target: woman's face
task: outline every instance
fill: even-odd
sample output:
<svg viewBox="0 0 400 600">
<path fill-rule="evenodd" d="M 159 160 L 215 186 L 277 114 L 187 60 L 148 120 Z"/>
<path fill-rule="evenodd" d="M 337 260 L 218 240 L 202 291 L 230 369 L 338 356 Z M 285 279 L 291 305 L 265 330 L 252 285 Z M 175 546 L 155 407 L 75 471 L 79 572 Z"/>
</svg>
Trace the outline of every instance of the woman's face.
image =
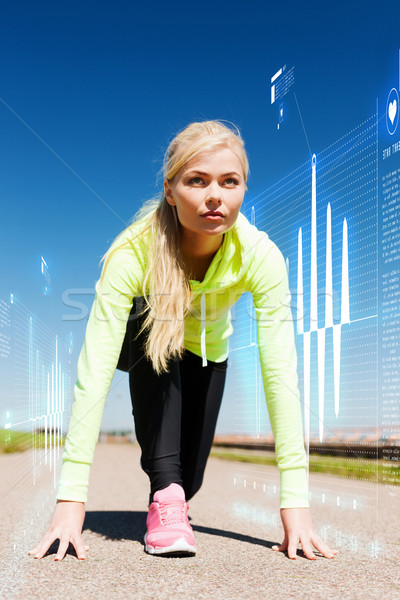
<svg viewBox="0 0 400 600">
<path fill-rule="evenodd" d="M 221 147 L 216 149 L 203 151 L 186 163 L 174 177 L 171 181 L 165 180 L 164 185 L 165 195 L 169 204 L 176 207 L 178 218 L 185 232 L 196 235 L 210 236 L 223 234 L 233 226 L 237 218 L 243 200 L 246 187 L 242 165 L 237 155 L 227 147 Z"/>
</svg>

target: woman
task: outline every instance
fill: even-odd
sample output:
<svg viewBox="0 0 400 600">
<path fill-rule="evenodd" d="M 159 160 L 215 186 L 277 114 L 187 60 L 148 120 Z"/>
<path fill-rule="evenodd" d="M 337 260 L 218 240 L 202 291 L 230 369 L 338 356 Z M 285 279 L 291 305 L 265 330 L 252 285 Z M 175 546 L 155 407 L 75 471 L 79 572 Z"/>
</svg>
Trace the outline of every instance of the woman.
<svg viewBox="0 0 400 600">
<path fill-rule="evenodd" d="M 56 507 L 50 527 L 40 543 L 29 553 L 40 559 L 55 539 L 61 539 L 55 560 L 62 559 L 71 540 L 80 559 L 86 558 L 86 548 L 81 539 L 90 468 L 98 436 L 104 404 L 116 367 L 128 370 L 136 435 L 142 451 L 141 465 L 151 481 L 145 548 L 151 554 L 196 553 L 195 540 L 187 516 L 188 500 L 200 489 L 213 438 L 225 381 L 229 337 L 232 332 L 229 309 L 245 291 L 252 292 L 257 321 L 260 360 L 267 403 L 281 477 L 281 516 L 285 534 L 284 542 L 275 550 L 287 551 L 290 558 L 295 558 L 298 542 L 308 559 L 315 559 L 312 544 L 325 556 L 332 558 L 337 551 L 330 550 L 314 531 L 309 511 L 306 463 L 296 368 L 296 357 L 286 269 L 282 254 L 266 234 L 252 226 L 240 212 L 246 186 L 248 163 L 241 135 L 216 120 L 191 124 L 175 137 L 168 148 L 164 168 L 164 192 L 160 202 L 145 205 L 133 223 L 118 236 L 107 252 L 87 326 L 84 344 L 78 362 L 78 379 L 74 389 L 74 403 L 64 454 Z"/>
</svg>

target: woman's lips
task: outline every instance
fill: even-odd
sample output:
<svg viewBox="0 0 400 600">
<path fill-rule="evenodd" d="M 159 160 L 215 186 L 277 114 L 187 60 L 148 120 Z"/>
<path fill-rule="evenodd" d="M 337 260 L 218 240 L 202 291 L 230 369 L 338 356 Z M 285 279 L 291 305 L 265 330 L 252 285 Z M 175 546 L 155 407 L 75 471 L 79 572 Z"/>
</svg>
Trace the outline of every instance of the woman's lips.
<svg viewBox="0 0 400 600">
<path fill-rule="evenodd" d="M 209 212 L 202 215 L 202 217 L 207 219 L 210 220 L 216 220 L 224 218 L 224 214 L 223 216 L 222 213 L 218 212 Z"/>
</svg>

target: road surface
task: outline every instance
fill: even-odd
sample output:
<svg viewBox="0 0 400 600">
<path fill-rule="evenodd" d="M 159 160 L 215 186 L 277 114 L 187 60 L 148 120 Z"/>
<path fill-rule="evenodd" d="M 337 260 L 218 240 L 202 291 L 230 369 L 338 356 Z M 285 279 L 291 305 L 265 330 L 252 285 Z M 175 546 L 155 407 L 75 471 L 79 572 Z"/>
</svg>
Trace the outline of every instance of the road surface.
<svg viewBox="0 0 400 600">
<path fill-rule="evenodd" d="M 189 514 L 196 538 L 197 554 L 189 558 L 147 556 L 143 549 L 148 495 L 148 479 L 139 467 L 140 451 L 135 445 L 98 444 L 92 469 L 83 535 L 84 541 L 90 548 L 87 561 L 79 561 L 72 551 L 60 562 L 54 562 L 54 551 L 38 561 L 27 554 L 46 530 L 54 506 L 56 473 L 44 464 L 43 451 L 0 456 L 1 480 L 1 553 L 0 582 L 2 598 L 67 600 L 82 599 L 221 599 L 288 598 L 311 599 L 400 598 L 400 488 L 390 490 L 387 486 L 319 474 L 310 473 L 311 507 L 314 524 L 319 535 L 340 553 L 332 560 L 320 557 L 312 562 L 299 554 L 294 562 L 284 554 L 275 552 L 270 548 L 283 540 L 279 511 L 279 473 L 277 468 L 209 458 L 202 488 L 190 502 Z"/>
</svg>

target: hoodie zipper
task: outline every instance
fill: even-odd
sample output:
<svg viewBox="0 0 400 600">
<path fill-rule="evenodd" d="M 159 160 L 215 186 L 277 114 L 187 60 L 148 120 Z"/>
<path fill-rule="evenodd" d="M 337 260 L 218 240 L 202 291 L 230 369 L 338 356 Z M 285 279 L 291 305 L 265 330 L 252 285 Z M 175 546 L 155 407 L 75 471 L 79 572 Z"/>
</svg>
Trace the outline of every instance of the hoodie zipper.
<svg viewBox="0 0 400 600">
<path fill-rule="evenodd" d="M 201 296 L 200 304 L 201 312 L 201 343 L 202 365 L 203 367 L 207 366 L 206 345 L 206 300 L 204 292 Z"/>
<path fill-rule="evenodd" d="M 191 280 L 191 287 L 196 292 L 196 288 L 209 286 L 207 293 L 214 291 L 217 289 L 223 289 L 220 285 L 214 289 L 209 285 L 213 280 L 215 273 L 215 267 L 211 276 L 210 270 L 215 260 L 218 253 L 220 256 L 219 260 L 222 261 L 224 257 L 223 253 L 225 250 L 224 246 L 228 244 L 227 237 L 227 233 L 231 236 L 233 232 L 225 232 L 223 241 L 209 268 L 203 281 Z M 205 293 L 202 292 L 200 300 L 200 311 L 201 327 L 200 342 L 202 361 L 202 366 L 207 367 L 206 342 L 206 300 Z M 242 275 L 244 267 L 243 264 L 241 273 L 236 275 L 235 281 Z M 224 287 L 228 287 L 233 282 L 227 282 Z"/>
</svg>

